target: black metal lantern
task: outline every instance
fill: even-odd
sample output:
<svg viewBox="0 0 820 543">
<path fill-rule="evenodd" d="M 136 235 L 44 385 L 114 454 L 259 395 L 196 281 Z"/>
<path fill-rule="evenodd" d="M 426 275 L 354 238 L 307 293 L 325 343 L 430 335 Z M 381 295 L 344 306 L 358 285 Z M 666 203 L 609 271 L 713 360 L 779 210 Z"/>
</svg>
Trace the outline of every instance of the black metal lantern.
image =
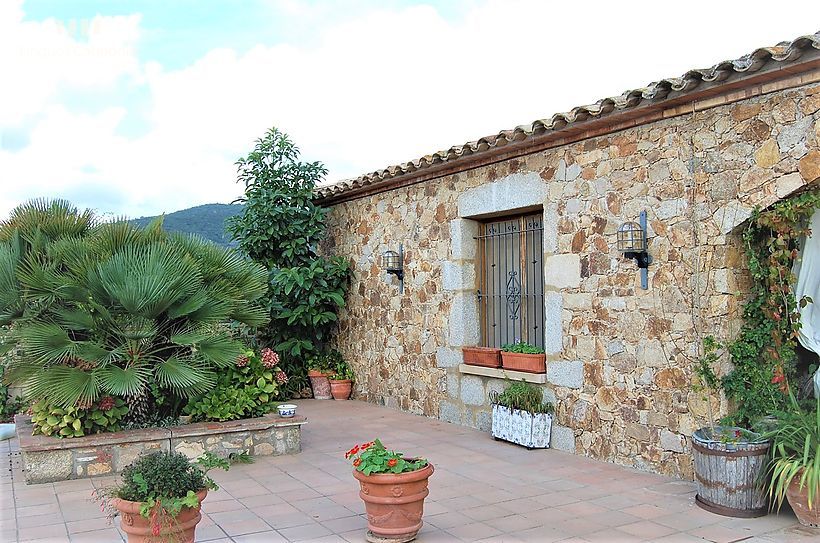
<svg viewBox="0 0 820 543">
<path fill-rule="evenodd" d="M 641 210 L 639 223 L 631 222 L 626 222 L 619 227 L 617 233 L 617 248 L 621 252 L 628 258 L 634 258 L 641 271 L 641 287 L 646 290 L 648 287 L 648 273 L 647 269 L 652 260 L 651 256 L 647 253 L 647 225 L 646 212 Z"/>
<path fill-rule="evenodd" d="M 394 275 L 399 279 L 400 285 L 400 292 L 403 293 L 403 246 L 400 244 L 398 253 L 389 249 L 382 254 L 382 265 L 389 275 L 390 274 Z"/>
</svg>

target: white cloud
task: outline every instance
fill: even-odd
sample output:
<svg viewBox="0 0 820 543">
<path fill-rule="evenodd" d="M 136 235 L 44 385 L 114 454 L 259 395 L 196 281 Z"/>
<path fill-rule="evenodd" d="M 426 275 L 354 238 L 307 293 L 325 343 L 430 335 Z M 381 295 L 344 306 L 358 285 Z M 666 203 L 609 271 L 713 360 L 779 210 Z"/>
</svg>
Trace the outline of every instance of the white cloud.
<svg viewBox="0 0 820 543">
<path fill-rule="evenodd" d="M 28 122 L 32 127 L 27 147 L 14 151 L 0 149 L 0 216 L 25 197 L 47 194 L 82 194 L 81 187 L 122 192 L 122 202 L 111 196 L 109 211 L 138 215 L 172 210 L 200 203 L 230 200 L 239 194 L 233 163 L 272 124 L 286 130 L 301 148 L 306 159 L 321 159 L 331 168 L 330 180 L 357 175 L 467 141 L 666 77 L 742 55 L 754 48 L 818 30 L 805 27 L 820 19 L 820 7 L 812 2 L 782 10 L 737 9 L 728 3 L 689 2 L 672 16 L 657 10 L 623 10 L 623 4 L 576 1 L 569 3 L 512 0 L 476 3 L 457 21 L 446 20 L 432 7 L 374 8 L 362 16 L 318 28 L 310 45 L 257 46 L 242 54 L 229 49 L 213 50 L 182 70 L 168 70 L 157 64 L 140 62 L 134 50 L 141 32 L 140 17 L 99 18 L 87 42 L 64 33 L 55 22 L 23 23 L 19 5 L 0 13 L 0 52 L 13 42 L 13 53 L 0 53 L 0 74 L 20 73 L 15 84 L 0 91 L 0 135 Z M 131 140 L 117 134 L 117 127 L 127 112 L 120 107 L 107 107 L 94 114 L 73 111 L 59 100 L 62 88 L 105 89 L 124 79 L 150 96 L 145 117 L 151 130 Z M 26 51 L 50 51 L 49 55 L 31 55 Z M 291 3 L 303 18 L 312 16 Z M 117 55 L 100 55 L 101 50 L 118 51 Z"/>
</svg>

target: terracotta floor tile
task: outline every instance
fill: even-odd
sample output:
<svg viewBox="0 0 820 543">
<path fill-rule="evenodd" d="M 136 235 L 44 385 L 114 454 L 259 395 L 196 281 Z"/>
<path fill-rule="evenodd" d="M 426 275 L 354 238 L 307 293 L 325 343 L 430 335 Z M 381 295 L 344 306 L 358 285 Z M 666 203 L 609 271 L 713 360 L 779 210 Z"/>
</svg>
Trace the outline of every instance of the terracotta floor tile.
<svg viewBox="0 0 820 543">
<path fill-rule="evenodd" d="M 659 538 L 674 533 L 676 530 L 654 522 L 645 520 L 617 527 L 617 530 L 638 537 L 642 537 L 646 539 Z"/>
<path fill-rule="evenodd" d="M 498 535 L 502 533 L 502 531 L 480 522 L 474 522 L 472 523 L 453 527 L 444 531 L 463 541 L 475 541 Z"/>
<path fill-rule="evenodd" d="M 252 534 L 243 535 L 232 538 L 232 541 L 236 543 L 286 543 L 289 541 L 276 531 L 266 531 Z"/>
<path fill-rule="evenodd" d="M 303 541 L 325 536 L 331 534 L 330 530 L 318 523 L 314 522 L 312 523 L 294 527 L 277 530 L 282 536 L 291 541 Z"/>
<path fill-rule="evenodd" d="M 487 433 L 360 402 L 299 401 L 300 408 L 312 421 L 303 428 L 302 454 L 259 458 L 255 464 L 233 466 L 229 472 L 213 474 L 223 489 L 210 493 L 203 505 L 203 519 L 198 530 L 198 541 L 247 543 L 261 541 L 363 542 L 367 523 L 358 485 L 343 454 L 352 444 L 380 436 L 387 445 L 412 453 L 419 450 L 436 465 L 425 507 L 424 525 L 417 539 L 422 543 L 437 543 L 457 540 L 518 543 L 532 541 L 537 543 L 647 540 L 667 543 L 718 542 L 746 536 L 748 543 L 807 543 L 818 539 L 818 532 L 799 527 L 790 513 L 756 519 L 730 519 L 709 514 L 694 506 L 694 484 L 553 450 L 528 451 L 513 444 L 494 442 Z M 0 472 L 0 541 L 16 541 L 18 526 L 25 537 L 55 542 L 72 541 L 122 541 L 118 518 L 112 526 L 90 497 L 91 488 L 112 485 L 113 476 L 26 487 L 16 440 L 0 443 L 0 454 L 13 469 Z"/>
</svg>

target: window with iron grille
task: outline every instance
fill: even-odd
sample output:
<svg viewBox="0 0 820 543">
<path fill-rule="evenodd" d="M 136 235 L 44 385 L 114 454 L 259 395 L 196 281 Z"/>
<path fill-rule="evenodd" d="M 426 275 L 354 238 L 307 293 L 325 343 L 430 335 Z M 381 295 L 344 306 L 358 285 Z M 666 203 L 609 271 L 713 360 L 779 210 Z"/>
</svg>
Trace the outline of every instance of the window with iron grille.
<svg viewBox="0 0 820 543">
<path fill-rule="evenodd" d="M 478 295 L 482 346 L 499 347 L 505 344 L 523 341 L 544 348 L 544 281 L 543 258 L 543 229 L 542 214 L 538 213 L 489 221 L 481 224 L 477 239 L 479 251 L 478 265 L 479 285 Z"/>
</svg>

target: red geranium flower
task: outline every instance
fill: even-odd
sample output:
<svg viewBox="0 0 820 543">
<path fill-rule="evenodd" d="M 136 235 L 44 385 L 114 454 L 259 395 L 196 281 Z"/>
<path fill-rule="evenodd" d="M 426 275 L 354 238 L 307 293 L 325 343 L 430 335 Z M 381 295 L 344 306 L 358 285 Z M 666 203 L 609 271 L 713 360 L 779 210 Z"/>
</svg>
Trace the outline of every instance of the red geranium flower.
<svg viewBox="0 0 820 543">
<path fill-rule="evenodd" d="M 393 467 L 397 464 L 397 459 L 393 458 L 392 458 L 387 462 L 387 466 L 392 468 Z"/>
<path fill-rule="evenodd" d="M 358 467 L 361 463 L 361 459 L 360 458 L 356 458 L 355 460 L 354 458 L 353 465 L 354 467 Z"/>
</svg>

